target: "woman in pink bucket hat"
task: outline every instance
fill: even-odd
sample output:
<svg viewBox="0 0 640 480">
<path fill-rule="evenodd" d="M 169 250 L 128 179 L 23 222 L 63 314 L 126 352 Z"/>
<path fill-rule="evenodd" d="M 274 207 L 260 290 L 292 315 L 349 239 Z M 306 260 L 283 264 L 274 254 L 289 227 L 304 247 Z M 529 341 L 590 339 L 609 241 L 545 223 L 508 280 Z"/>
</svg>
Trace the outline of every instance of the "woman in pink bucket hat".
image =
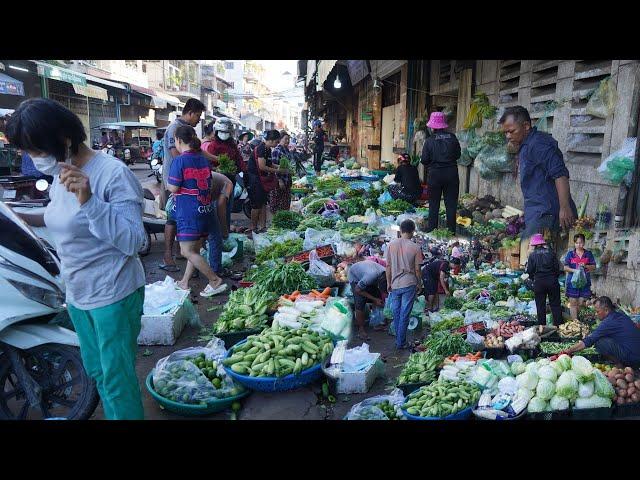
<svg viewBox="0 0 640 480">
<path fill-rule="evenodd" d="M 546 306 L 547 296 L 549 299 L 549 303 L 553 317 L 553 324 L 559 326 L 562 322 L 562 315 L 560 286 L 558 281 L 561 271 L 561 267 L 555 252 L 549 248 L 542 234 L 538 233 L 531 237 L 530 241 L 530 245 L 533 249 L 528 258 L 526 269 L 526 273 L 533 282 L 533 289 L 535 296 L 538 323 L 541 325 L 546 325 Z"/>
<path fill-rule="evenodd" d="M 427 126 L 433 134 L 425 140 L 420 161 L 427 167 L 427 182 L 429 194 L 429 215 L 427 233 L 438 227 L 440 201 L 443 195 L 446 209 L 447 227 L 455 235 L 456 225 L 456 213 L 459 190 L 459 181 L 457 163 L 461 153 L 460 144 L 455 135 L 446 131 L 448 127 L 445 112 L 432 112 Z"/>
</svg>

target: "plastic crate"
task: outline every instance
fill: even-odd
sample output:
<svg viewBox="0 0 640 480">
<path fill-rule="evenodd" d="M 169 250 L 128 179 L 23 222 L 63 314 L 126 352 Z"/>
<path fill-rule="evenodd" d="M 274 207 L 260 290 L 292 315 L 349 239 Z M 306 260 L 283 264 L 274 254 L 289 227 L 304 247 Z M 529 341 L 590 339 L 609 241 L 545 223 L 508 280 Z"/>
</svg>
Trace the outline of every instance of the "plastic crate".
<svg viewBox="0 0 640 480">
<path fill-rule="evenodd" d="M 224 341 L 225 347 L 227 350 L 236 344 L 244 340 L 249 336 L 258 334 L 262 332 L 263 328 L 253 329 L 234 332 L 230 332 L 218 334 L 214 335 Z"/>
<path fill-rule="evenodd" d="M 528 412 L 527 410 L 526 417 L 527 420 L 538 421 L 563 420 L 568 420 L 571 415 L 571 410 L 567 409 L 567 410 L 556 411 L 546 412 Z"/>
<path fill-rule="evenodd" d="M 430 384 L 430 382 L 417 382 L 415 383 L 398 384 L 397 387 L 402 391 L 405 396 L 405 397 L 422 387 Z"/>
<path fill-rule="evenodd" d="M 602 408 L 580 409 L 575 409 L 571 410 L 571 420 L 607 420 L 613 418 L 614 408 L 613 406 L 609 408 L 604 407 Z"/>
<path fill-rule="evenodd" d="M 640 402 L 638 403 L 633 403 L 621 405 L 616 405 L 613 414 L 613 416 L 617 418 L 621 418 L 640 417 Z"/>
<path fill-rule="evenodd" d="M 246 390 L 238 395 L 221 399 L 210 400 L 206 405 L 194 405 L 175 402 L 164 397 L 159 394 L 154 390 L 153 381 L 154 368 L 148 375 L 145 382 L 146 388 L 154 399 L 165 409 L 184 416 L 199 416 L 208 415 L 226 410 L 236 401 L 241 399 L 249 395 L 250 391 Z"/>
<path fill-rule="evenodd" d="M 361 178 L 362 180 L 371 182 L 380 180 L 378 179 L 380 178 L 376 175 L 372 175 L 368 176 L 361 176 Z"/>
<path fill-rule="evenodd" d="M 298 374 L 292 374 L 282 377 L 254 377 L 238 374 L 232 371 L 230 367 L 224 366 L 225 371 L 238 383 L 252 390 L 267 392 L 276 392 L 293 390 L 307 385 L 321 378 L 323 374 L 322 369 L 322 361 L 320 363 L 302 371 Z M 228 350 L 225 358 L 231 357 L 233 352 L 233 348 Z M 234 346 L 234 347 L 246 342 L 246 340 L 243 340 Z"/>
</svg>

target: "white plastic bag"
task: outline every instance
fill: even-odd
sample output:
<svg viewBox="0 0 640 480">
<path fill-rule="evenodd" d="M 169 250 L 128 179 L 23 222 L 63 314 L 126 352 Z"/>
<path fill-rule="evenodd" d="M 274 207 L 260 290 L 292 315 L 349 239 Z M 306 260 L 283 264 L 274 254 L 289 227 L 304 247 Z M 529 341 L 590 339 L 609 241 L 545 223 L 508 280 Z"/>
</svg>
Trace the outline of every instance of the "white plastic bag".
<svg viewBox="0 0 640 480">
<path fill-rule="evenodd" d="M 332 245 L 337 246 L 342 240 L 339 232 L 331 230 L 317 230 L 309 227 L 305 232 L 305 238 L 303 244 L 304 250 L 310 250 L 320 246 L 331 244 Z"/>
<path fill-rule="evenodd" d="M 467 326 L 467 333 L 466 340 L 471 346 L 475 348 L 480 349 L 484 346 L 484 337 L 475 332 L 471 326 Z"/>
<path fill-rule="evenodd" d="M 171 310 L 174 306 L 178 305 L 184 296 L 184 291 L 180 289 L 172 277 L 166 276 L 165 280 L 161 282 L 157 282 L 145 286 L 145 295 L 143 309 L 143 315 L 160 315 Z"/>
<path fill-rule="evenodd" d="M 396 388 L 388 395 L 380 395 L 372 397 L 354 405 L 347 414 L 346 420 L 389 420 L 382 410 L 375 405 L 377 405 L 386 401 L 392 404 L 395 408 L 397 416 L 402 416 L 401 406 L 404 402 L 405 398 L 401 390 Z"/>
<path fill-rule="evenodd" d="M 335 340 L 347 340 L 351 337 L 352 329 L 352 313 L 346 299 L 335 298 L 331 298 L 327 300 L 325 308 L 319 315 L 321 319 L 320 324 L 321 329 Z"/>
<path fill-rule="evenodd" d="M 470 325 L 474 323 L 481 322 L 486 322 L 491 319 L 489 313 L 483 310 L 466 310 L 464 324 L 466 325 Z"/>
<path fill-rule="evenodd" d="M 314 278 L 318 283 L 320 287 L 325 287 L 333 285 L 335 282 L 335 268 L 321 260 L 318 255 L 315 249 L 309 253 L 309 265 L 308 274 Z"/>
</svg>

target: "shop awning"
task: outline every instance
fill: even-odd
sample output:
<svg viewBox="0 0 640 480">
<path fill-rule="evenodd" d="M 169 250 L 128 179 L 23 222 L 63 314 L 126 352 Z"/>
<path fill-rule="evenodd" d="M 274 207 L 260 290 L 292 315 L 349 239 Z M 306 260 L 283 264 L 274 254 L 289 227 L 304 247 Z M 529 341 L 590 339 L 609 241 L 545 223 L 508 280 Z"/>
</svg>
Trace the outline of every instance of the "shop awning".
<svg viewBox="0 0 640 480">
<path fill-rule="evenodd" d="M 161 109 L 167 108 L 167 101 L 159 96 L 156 95 L 152 97 L 152 101 L 151 103 L 153 107 Z"/>
<path fill-rule="evenodd" d="M 7 75 L 0 72 L 0 94 L 13 95 L 20 96 L 24 96 L 24 86 L 22 82 Z"/>
<path fill-rule="evenodd" d="M 155 94 L 156 97 L 160 99 L 165 101 L 168 105 L 169 104 L 176 106 L 180 105 L 181 101 L 178 98 L 161 91 L 157 91 Z M 160 107 L 158 108 L 162 108 L 164 107 Z"/>
<path fill-rule="evenodd" d="M 335 66 L 338 60 L 320 60 L 318 63 L 318 78 L 317 82 L 318 88 L 322 88 L 322 86 Z"/>
<path fill-rule="evenodd" d="M 148 88 L 140 86 L 134 84 L 130 84 L 132 90 L 138 93 L 140 93 L 148 96 L 154 98 L 152 97 L 156 96 L 156 92 Z"/>
<path fill-rule="evenodd" d="M 367 62 L 366 60 L 347 60 L 347 66 L 352 85 L 354 86 L 366 77 L 369 73 Z"/>
<path fill-rule="evenodd" d="M 86 78 L 84 74 L 71 70 L 42 62 L 34 60 L 32 60 L 37 66 L 38 75 L 47 78 L 65 82 L 69 84 L 86 86 Z"/>
<path fill-rule="evenodd" d="M 87 80 L 92 82 L 97 83 L 119 89 L 123 90 L 127 90 L 126 86 L 120 83 L 112 81 L 98 77 L 87 74 L 85 74 Z"/>
<path fill-rule="evenodd" d="M 88 97 L 100 99 L 108 102 L 108 95 L 107 90 L 97 86 L 88 84 L 85 86 L 72 84 L 75 93 Z"/>
</svg>

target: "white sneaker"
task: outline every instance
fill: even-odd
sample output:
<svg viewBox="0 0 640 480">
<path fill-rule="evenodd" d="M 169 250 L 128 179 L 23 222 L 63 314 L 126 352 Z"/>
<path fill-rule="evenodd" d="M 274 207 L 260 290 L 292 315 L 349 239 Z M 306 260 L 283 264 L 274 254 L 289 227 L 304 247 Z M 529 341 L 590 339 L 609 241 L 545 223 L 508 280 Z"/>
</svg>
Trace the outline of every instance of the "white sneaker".
<svg viewBox="0 0 640 480">
<path fill-rule="evenodd" d="M 218 287 L 214 289 L 209 283 L 201 293 L 200 291 L 200 296 L 205 297 L 210 297 L 219 294 L 223 292 L 228 288 L 227 284 L 224 283 Z"/>
</svg>

